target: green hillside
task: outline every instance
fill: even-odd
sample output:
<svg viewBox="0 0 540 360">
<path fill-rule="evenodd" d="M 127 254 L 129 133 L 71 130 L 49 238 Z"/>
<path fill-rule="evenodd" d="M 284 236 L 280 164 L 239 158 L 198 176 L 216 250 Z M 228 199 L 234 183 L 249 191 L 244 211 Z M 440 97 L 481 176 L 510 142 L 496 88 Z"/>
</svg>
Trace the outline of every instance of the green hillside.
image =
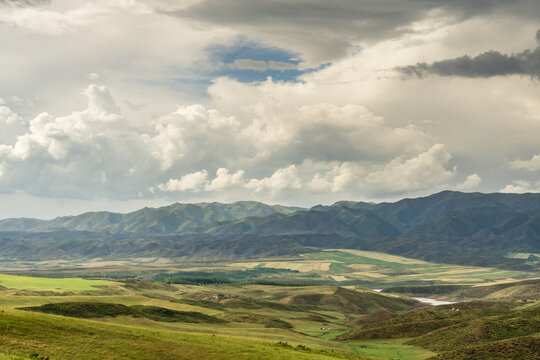
<svg viewBox="0 0 540 360">
<path fill-rule="evenodd" d="M 307 348 L 247 339 L 189 333 L 156 329 L 149 329 L 100 323 L 91 321 L 21 311 L 5 310 L 0 313 L 0 337 L 2 341 L 0 349 L 4 354 L 22 355 L 29 358 L 74 359 L 102 360 L 109 359 L 243 359 L 360 359 L 357 356 Z"/>
<path fill-rule="evenodd" d="M 440 359 L 535 359 L 539 353 L 540 339 L 540 313 L 537 306 L 529 307 L 521 307 L 519 303 L 506 302 L 470 302 L 434 307 L 423 308 L 389 316 L 385 319 L 374 317 L 362 317 L 355 322 L 361 326 L 355 330 L 339 337 L 341 341 L 401 338 L 413 338 L 405 343 L 411 345 L 419 346 L 438 353 Z"/>
</svg>

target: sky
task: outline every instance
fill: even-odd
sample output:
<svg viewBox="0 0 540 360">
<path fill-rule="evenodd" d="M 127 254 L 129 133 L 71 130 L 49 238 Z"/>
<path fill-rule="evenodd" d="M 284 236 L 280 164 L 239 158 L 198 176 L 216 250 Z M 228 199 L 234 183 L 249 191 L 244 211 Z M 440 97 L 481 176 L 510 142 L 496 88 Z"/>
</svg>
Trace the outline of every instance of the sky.
<svg viewBox="0 0 540 360">
<path fill-rule="evenodd" d="M 471 192 L 540 192 L 540 2 L 533 0 L 333 0 L 186 0 L 180 1 L 158 0 L 0 0 L 0 218 L 19 217 L 50 218 L 100 210 L 127 212 L 146 206 L 160 206 L 176 202 L 226 202 L 249 200 L 303 206 L 332 203 L 341 200 L 381 202 L 428 195 L 444 190 Z"/>
</svg>

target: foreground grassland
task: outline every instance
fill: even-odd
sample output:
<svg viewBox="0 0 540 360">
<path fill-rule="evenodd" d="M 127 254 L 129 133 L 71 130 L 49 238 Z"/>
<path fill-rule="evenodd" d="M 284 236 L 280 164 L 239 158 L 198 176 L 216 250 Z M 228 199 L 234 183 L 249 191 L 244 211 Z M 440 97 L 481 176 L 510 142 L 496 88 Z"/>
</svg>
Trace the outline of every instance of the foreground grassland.
<svg viewBox="0 0 540 360">
<path fill-rule="evenodd" d="M 0 314 L 0 336 L 2 351 L 6 354 L 37 354 L 54 359 L 189 359 L 333 359 L 360 358 L 353 355 L 342 354 L 291 346 L 248 339 L 196 334 L 174 331 L 121 326 L 51 315 L 29 313 L 15 310 L 7 310 Z"/>
<path fill-rule="evenodd" d="M 5 276 L 6 281 L 18 284 L 17 288 L 0 290 L 0 351 L 9 359 L 15 355 L 26 358 L 33 354 L 54 359 L 226 359 L 230 358 L 245 359 L 303 359 L 362 358 L 350 344 L 332 341 L 334 335 L 352 330 L 348 324 L 362 314 L 383 311 L 400 311 L 416 306 L 417 302 L 401 296 L 380 294 L 367 289 L 355 288 L 347 289 L 334 286 L 299 287 L 254 285 L 236 286 L 210 286 L 176 285 L 137 280 L 123 280 L 107 281 L 109 287 L 103 288 L 103 282 L 98 280 L 58 279 L 48 288 L 42 284 L 51 279 L 33 278 L 34 282 L 26 281 L 19 283 L 17 276 Z M 73 290 L 74 281 L 99 285 L 91 290 Z M 70 290 L 61 291 L 58 282 L 66 281 L 63 287 Z"/>
</svg>

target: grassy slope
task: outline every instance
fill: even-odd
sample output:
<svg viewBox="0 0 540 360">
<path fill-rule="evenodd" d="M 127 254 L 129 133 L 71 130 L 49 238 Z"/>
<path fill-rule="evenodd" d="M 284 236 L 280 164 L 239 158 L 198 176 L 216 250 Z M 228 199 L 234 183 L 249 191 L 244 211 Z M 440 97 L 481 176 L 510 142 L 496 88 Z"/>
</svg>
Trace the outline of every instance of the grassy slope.
<svg viewBox="0 0 540 360">
<path fill-rule="evenodd" d="M 524 360 L 528 359 L 535 360 L 539 358 L 540 350 L 540 337 L 531 337 L 512 338 L 511 339 L 472 347 L 459 349 L 447 352 L 438 356 L 438 359 L 443 360 L 460 360 L 464 359 L 471 360 Z"/>
<path fill-rule="evenodd" d="M 350 355 L 312 350 L 304 350 L 287 346 L 246 339 L 146 329 L 106 324 L 85 320 L 66 318 L 54 315 L 38 314 L 13 310 L 6 310 L 0 314 L 0 349 L 3 353 L 25 355 L 36 353 L 56 359 L 125 359 L 236 359 L 311 359 L 356 358 Z"/>
<path fill-rule="evenodd" d="M 363 324 L 360 328 L 349 333 L 340 336 L 339 340 L 359 340 L 401 338 L 413 336 L 406 344 L 418 346 L 438 352 L 441 359 L 534 359 L 538 357 L 540 344 L 540 314 L 538 305 L 528 305 L 516 308 L 517 303 L 497 303 L 474 302 L 444 306 L 424 308 L 407 312 L 385 319 L 379 319 L 372 316 L 358 322 Z M 453 312 L 453 307 L 461 309 Z"/>
<path fill-rule="evenodd" d="M 413 302 L 393 295 L 384 296 L 365 289 L 349 290 L 331 286 L 303 287 L 254 285 L 236 286 L 179 286 L 136 280 L 111 281 L 110 289 L 102 289 L 112 293 L 104 296 L 101 292 L 73 291 L 51 291 L 45 288 L 41 291 L 25 290 L 1 290 L 0 302 L 4 308 L 16 308 L 22 306 L 38 306 L 42 310 L 59 314 L 92 317 L 101 323 L 126 325 L 150 330 L 222 336 L 233 336 L 243 341 L 247 339 L 300 344 L 313 348 L 344 353 L 355 352 L 349 345 L 328 340 L 332 337 L 330 331 L 320 330 L 324 326 L 340 332 L 349 330 L 346 323 L 367 309 L 346 305 L 350 302 L 369 300 L 368 309 L 377 310 L 377 301 L 382 300 L 381 309 L 386 307 L 400 309 L 408 308 Z M 182 319 L 176 322 L 162 321 L 167 319 L 155 317 L 155 311 L 148 317 L 148 312 L 140 310 L 158 310 L 158 316 L 164 311 L 183 316 L 187 312 L 195 313 L 205 321 L 187 322 Z M 303 304 L 288 304 L 287 298 L 306 295 Z M 323 293 L 326 300 L 322 303 L 309 301 L 314 293 Z M 227 320 L 222 323 L 209 323 L 207 318 Z M 220 300 L 211 300 L 215 294 L 220 294 Z M 0 352 L 10 352 L 8 348 L 0 347 Z M 294 359 L 305 354 L 295 352 Z M 292 351 L 288 346 L 277 348 Z M 41 279 L 33 278 L 35 282 Z"/>
</svg>

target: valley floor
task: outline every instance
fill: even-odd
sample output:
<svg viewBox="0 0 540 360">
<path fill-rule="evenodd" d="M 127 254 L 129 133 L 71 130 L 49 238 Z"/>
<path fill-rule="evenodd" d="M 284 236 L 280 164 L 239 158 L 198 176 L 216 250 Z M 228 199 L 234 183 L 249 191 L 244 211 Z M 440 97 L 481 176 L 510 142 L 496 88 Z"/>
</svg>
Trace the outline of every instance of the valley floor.
<svg viewBox="0 0 540 360">
<path fill-rule="evenodd" d="M 507 359 L 536 359 L 540 353 L 540 281 L 537 274 L 495 269 L 430 263 L 381 253 L 336 249 L 292 257 L 224 262 L 177 263 L 168 259 L 123 260 L 119 259 L 84 259 L 43 263 L 11 263 L 10 274 L 0 275 L 0 359 L 254 359 Z M 458 301 L 452 305 L 427 306 L 411 297 Z M 456 342 L 452 338 L 476 340 Z"/>
</svg>

